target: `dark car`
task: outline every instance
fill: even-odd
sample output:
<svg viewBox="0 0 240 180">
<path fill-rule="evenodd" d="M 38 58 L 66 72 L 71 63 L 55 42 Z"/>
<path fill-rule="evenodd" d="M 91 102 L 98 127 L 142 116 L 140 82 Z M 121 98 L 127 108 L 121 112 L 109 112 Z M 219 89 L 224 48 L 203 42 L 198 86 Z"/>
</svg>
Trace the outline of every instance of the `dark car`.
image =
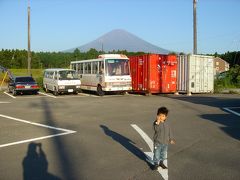
<svg viewBox="0 0 240 180">
<path fill-rule="evenodd" d="M 30 76 L 17 76 L 10 80 L 8 88 L 10 93 L 11 91 L 13 95 L 28 93 L 34 94 L 38 94 L 39 88 L 39 87 L 35 80 Z"/>
</svg>

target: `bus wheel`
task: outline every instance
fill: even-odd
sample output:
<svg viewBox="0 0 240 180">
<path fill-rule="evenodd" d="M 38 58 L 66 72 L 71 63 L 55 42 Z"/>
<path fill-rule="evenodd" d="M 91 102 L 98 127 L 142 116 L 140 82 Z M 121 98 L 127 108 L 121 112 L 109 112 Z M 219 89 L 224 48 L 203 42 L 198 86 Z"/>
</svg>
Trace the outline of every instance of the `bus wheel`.
<svg viewBox="0 0 240 180">
<path fill-rule="evenodd" d="M 99 96 L 103 96 L 104 94 L 104 90 L 103 92 L 102 87 L 103 86 L 99 85 L 97 87 L 97 93 Z"/>
<path fill-rule="evenodd" d="M 53 94 L 56 96 L 60 95 L 59 94 L 56 88 L 54 88 Z"/>
</svg>

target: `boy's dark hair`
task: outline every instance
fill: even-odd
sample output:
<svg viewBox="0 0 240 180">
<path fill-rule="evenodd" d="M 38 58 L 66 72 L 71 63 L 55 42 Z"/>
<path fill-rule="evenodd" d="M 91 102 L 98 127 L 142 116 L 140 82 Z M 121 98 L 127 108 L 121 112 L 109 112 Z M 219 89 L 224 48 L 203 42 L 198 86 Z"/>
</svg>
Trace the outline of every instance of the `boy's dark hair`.
<svg viewBox="0 0 240 180">
<path fill-rule="evenodd" d="M 157 115 L 162 114 L 166 115 L 167 117 L 169 110 L 165 107 L 160 107 L 157 112 Z"/>
</svg>

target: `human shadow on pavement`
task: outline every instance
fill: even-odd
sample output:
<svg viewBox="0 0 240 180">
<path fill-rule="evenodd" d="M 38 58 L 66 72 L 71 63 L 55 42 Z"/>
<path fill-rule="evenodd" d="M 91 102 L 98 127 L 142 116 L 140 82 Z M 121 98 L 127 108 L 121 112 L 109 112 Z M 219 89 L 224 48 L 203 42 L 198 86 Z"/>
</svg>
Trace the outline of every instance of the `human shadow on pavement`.
<svg viewBox="0 0 240 180">
<path fill-rule="evenodd" d="M 42 148 L 42 147 L 41 143 L 37 143 L 31 142 L 28 146 L 28 150 L 26 155 L 23 160 L 22 164 L 23 168 L 23 180 L 60 180 L 60 178 L 49 173 L 48 172 L 48 162 L 45 154 Z"/>
<path fill-rule="evenodd" d="M 204 114 L 199 116 L 201 117 L 201 118 L 212 121 L 219 124 L 223 125 L 223 127 L 219 127 L 220 129 L 231 137 L 235 139 L 240 140 L 240 134 L 239 132 L 240 128 L 240 124 L 239 117 L 231 114 Z"/>
<path fill-rule="evenodd" d="M 79 177 L 77 177 L 76 173 L 80 174 L 81 170 L 80 168 L 76 169 L 74 162 L 73 164 L 73 159 L 71 151 L 71 147 L 69 146 L 69 142 L 62 136 L 57 136 L 53 138 L 53 149 L 55 153 L 55 156 L 59 158 L 59 163 L 54 166 L 59 167 L 59 171 L 62 173 L 61 178 L 63 179 L 72 180 L 79 179 Z M 55 102 L 49 100 L 45 98 L 40 98 L 41 103 L 32 103 L 31 106 L 35 108 L 42 109 L 44 117 L 43 125 L 44 124 L 53 127 L 59 127 L 59 125 L 57 122 L 57 116 L 54 114 L 59 111 L 57 110 L 60 105 Z M 52 128 L 48 128 L 49 134 L 55 134 L 59 132 L 59 131 Z M 60 106 L 66 108 L 66 106 L 62 101 Z"/>
<path fill-rule="evenodd" d="M 144 161 L 148 164 L 150 168 L 152 167 L 150 163 L 147 161 L 147 157 L 139 148 L 134 145 L 135 143 L 131 140 L 120 134 L 114 131 L 113 131 L 104 125 L 100 125 L 100 126 L 103 130 L 106 135 L 110 137 L 114 140 L 120 144 L 130 152 L 140 159 Z"/>
</svg>

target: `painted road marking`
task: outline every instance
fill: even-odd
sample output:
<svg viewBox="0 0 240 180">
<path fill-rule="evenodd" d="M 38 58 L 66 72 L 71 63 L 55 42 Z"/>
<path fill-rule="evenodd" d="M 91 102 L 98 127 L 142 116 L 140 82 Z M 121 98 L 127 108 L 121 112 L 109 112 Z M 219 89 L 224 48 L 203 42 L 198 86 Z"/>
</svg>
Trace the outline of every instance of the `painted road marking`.
<svg viewBox="0 0 240 180">
<path fill-rule="evenodd" d="M 45 139 L 54 137 L 59 136 L 75 133 L 77 132 L 75 131 L 62 128 L 55 127 L 42 124 L 29 121 L 17 118 L 11 117 L 12 116 L 8 116 L 1 114 L 0 113 L 0 117 L 1 117 L 9 119 L 20 122 L 29 124 L 37 126 L 46 128 L 51 129 L 57 130 L 59 131 L 63 131 L 63 132 L 51 135 L 39 137 L 37 138 L 28 139 L 20 141 L 18 141 L 10 143 L 0 145 L 0 148 L 14 145 L 25 143 L 33 141 Z"/>
<path fill-rule="evenodd" d="M 153 142 L 145 132 L 135 124 L 131 124 L 131 125 L 141 136 L 147 144 L 149 147 L 152 153 L 153 151 Z"/>
<path fill-rule="evenodd" d="M 227 107 L 223 108 L 223 109 L 234 114 L 238 116 L 240 116 L 240 113 L 237 112 L 230 109 L 231 108 L 240 108 L 238 107 Z"/>
<path fill-rule="evenodd" d="M 143 152 L 147 155 L 145 156 L 148 156 L 152 164 L 153 162 L 153 142 L 145 132 L 135 124 L 131 124 L 132 127 L 137 131 L 147 144 L 149 147 L 151 151 L 152 152 Z M 166 169 L 158 168 L 158 171 L 163 178 L 164 180 L 168 180 L 168 169 Z M 164 164 L 167 166 L 168 166 L 167 164 L 167 160 L 168 159 L 164 160 Z M 167 154 L 166 155 L 167 157 Z"/>
<path fill-rule="evenodd" d="M 83 93 L 78 93 L 79 95 L 86 96 L 91 96 L 89 94 Z"/>
<path fill-rule="evenodd" d="M 13 98 L 17 98 L 15 97 L 10 94 L 6 92 L 3 93 Z"/>
<path fill-rule="evenodd" d="M 56 98 L 58 97 L 44 93 L 40 92 L 38 93 L 49 97 Z"/>
<path fill-rule="evenodd" d="M 4 104 L 9 103 L 11 102 L 0 102 L 0 104 Z"/>
</svg>

